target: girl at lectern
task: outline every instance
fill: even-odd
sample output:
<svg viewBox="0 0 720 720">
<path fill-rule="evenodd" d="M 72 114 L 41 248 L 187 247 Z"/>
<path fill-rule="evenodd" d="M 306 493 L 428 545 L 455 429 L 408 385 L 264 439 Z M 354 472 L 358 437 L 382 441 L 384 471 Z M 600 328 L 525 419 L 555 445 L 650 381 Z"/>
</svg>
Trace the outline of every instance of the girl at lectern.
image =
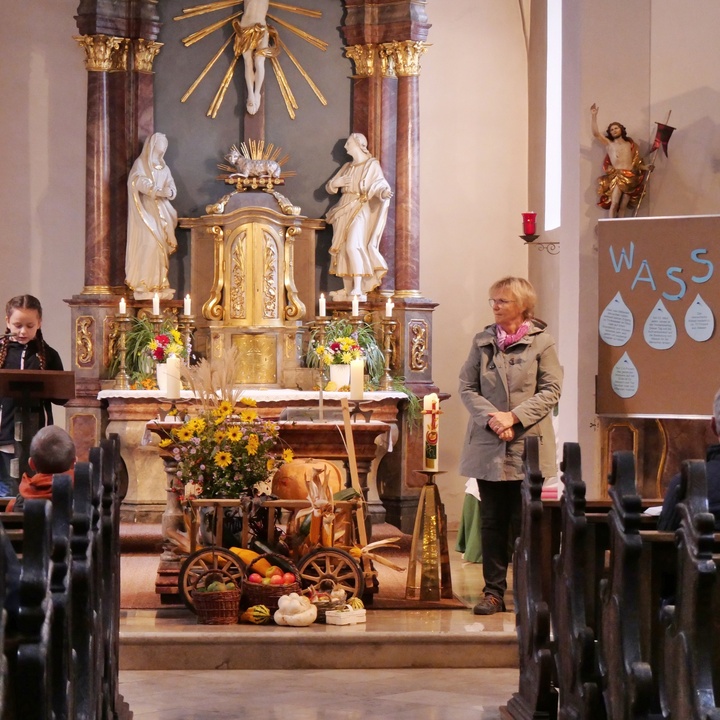
<svg viewBox="0 0 720 720">
<path fill-rule="evenodd" d="M 40 301 L 32 295 L 20 295 L 9 300 L 6 306 L 6 333 L 0 340 L 0 369 L 64 370 L 59 353 L 43 340 L 41 329 L 42 319 L 42 309 Z M 3 396 L 0 400 L 0 497 L 16 496 L 18 492 L 18 472 L 12 472 L 12 461 L 15 457 L 15 447 L 14 443 L 16 404 L 14 399 Z M 38 428 L 53 424 L 51 401 L 45 400 L 39 411 Z"/>
</svg>

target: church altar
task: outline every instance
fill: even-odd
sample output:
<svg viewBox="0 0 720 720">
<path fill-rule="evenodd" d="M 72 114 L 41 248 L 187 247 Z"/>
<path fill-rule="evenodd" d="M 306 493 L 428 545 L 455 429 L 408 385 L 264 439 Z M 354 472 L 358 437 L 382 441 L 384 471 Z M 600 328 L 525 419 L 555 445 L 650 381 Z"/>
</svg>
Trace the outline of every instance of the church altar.
<svg viewBox="0 0 720 720">
<path fill-rule="evenodd" d="M 166 510 L 167 490 L 164 464 L 156 446 L 160 438 L 149 431 L 148 426 L 152 420 L 163 420 L 173 404 L 181 411 L 195 403 L 195 396 L 190 390 L 183 390 L 179 399 L 169 400 L 156 390 L 130 390 L 108 389 L 98 393 L 98 400 L 106 402 L 108 409 L 107 434 L 115 433 L 120 437 L 121 453 L 128 474 L 128 490 L 121 507 L 121 520 L 132 522 L 160 522 Z M 347 397 L 347 392 L 322 392 L 322 404 L 328 415 L 328 423 L 317 422 L 320 403 L 320 392 L 285 389 L 262 389 L 248 388 L 240 391 L 240 396 L 256 400 L 258 412 L 264 417 L 279 421 L 285 409 L 294 408 L 293 419 L 281 423 L 281 437 L 290 445 L 296 457 L 320 457 L 331 460 L 342 460 L 347 456 L 329 438 L 329 433 L 339 433 L 337 425 L 342 429 L 342 419 L 336 420 L 342 398 Z M 378 467 L 384 455 L 400 441 L 402 432 L 401 407 L 407 397 L 403 393 L 395 391 L 365 392 L 361 405 L 362 412 L 371 412 L 370 422 L 353 421 L 353 430 L 358 458 L 358 470 L 373 516 L 382 516 L 382 501 L 378 489 Z M 312 422 L 303 417 L 303 409 L 314 416 Z M 318 431 L 329 428 L 328 434 Z"/>
</svg>

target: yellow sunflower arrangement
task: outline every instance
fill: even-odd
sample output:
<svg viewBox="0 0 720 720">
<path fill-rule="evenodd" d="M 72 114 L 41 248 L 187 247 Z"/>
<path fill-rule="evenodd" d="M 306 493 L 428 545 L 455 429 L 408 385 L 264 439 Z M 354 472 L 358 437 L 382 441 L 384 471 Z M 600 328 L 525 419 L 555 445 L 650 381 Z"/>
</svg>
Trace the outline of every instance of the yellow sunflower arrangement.
<svg viewBox="0 0 720 720">
<path fill-rule="evenodd" d="M 288 448 L 281 451 L 277 423 L 260 418 L 255 407 L 255 401 L 249 398 L 242 398 L 235 404 L 228 400 L 222 400 L 212 409 L 199 416 L 194 417 L 172 432 L 172 437 L 162 443 L 172 446 L 172 452 L 177 462 L 177 489 L 184 500 L 190 497 L 207 498 L 236 498 L 251 491 L 255 484 L 266 479 L 283 463 L 292 460 L 292 451 Z"/>
</svg>

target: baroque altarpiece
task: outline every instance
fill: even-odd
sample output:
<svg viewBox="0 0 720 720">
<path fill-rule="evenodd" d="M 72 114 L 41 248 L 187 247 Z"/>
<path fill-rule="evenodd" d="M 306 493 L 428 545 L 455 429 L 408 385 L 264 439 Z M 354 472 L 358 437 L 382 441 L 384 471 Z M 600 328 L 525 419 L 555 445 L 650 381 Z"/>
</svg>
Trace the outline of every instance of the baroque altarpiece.
<svg viewBox="0 0 720 720">
<path fill-rule="evenodd" d="M 315 316 L 318 293 L 327 292 L 326 255 L 318 248 L 317 237 L 325 225 L 321 217 L 311 218 L 284 195 L 251 188 L 222 199 L 227 190 L 216 182 L 216 162 L 231 145 L 247 142 L 274 143 L 268 135 L 269 120 L 284 124 L 283 150 L 298 157 L 311 136 L 331 147 L 338 142 L 338 132 L 323 136 L 324 123 L 293 109 L 291 83 L 278 74 L 278 58 L 268 49 L 266 88 L 274 71 L 284 100 L 271 104 L 264 88 L 254 101 L 242 69 L 239 22 L 223 47 L 235 42 L 235 73 L 223 68 L 223 82 L 210 90 L 211 108 L 196 106 L 197 120 L 168 142 L 190 150 L 199 146 L 215 148 L 197 165 L 192 178 L 174 168 L 175 179 L 192 212 L 182 212 L 181 226 L 189 237 L 185 259 L 172 259 L 180 268 L 180 291 L 191 294 L 196 308 L 196 333 L 207 354 L 233 343 L 240 346 L 248 360 L 240 371 L 240 381 L 256 386 L 294 387 L 293 368 L 300 365 L 301 327 Z M 149 406 L 126 401 L 109 406 L 99 393 L 111 384 L 109 369 L 118 345 L 115 317 L 119 300 L 128 295 L 124 277 L 127 223 L 127 177 L 147 137 L 166 128 L 156 126 L 160 89 L 174 79 L 155 72 L 162 54 L 186 50 L 165 43 L 165 29 L 181 12 L 194 12 L 183 2 L 171 2 L 160 8 L 155 0 L 82 0 L 77 11 L 78 44 L 84 51 L 87 76 L 87 154 L 85 263 L 84 287 L 69 301 L 74 342 L 72 368 L 76 373 L 77 398 L 68 404 L 68 427 L 82 454 L 103 436 L 112 420 L 144 420 Z M 329 46 L 320 61 L 290 51 L 290 39 L 278 43 L 316 97 L 327 96 L 325 111 L 341 115 L 346 134 L 362 132 L 394 192 L 380 247 L 389 270 L 362 308 L 369 318 L 380 314 L 391 297 L 398 328 L 393 338 L 392 369 L 420 397 L 438 390 L 432 379 L 432 316 L 435 305 L 419 288 L 419 105 L 420 59 L 428 49 L 429 24 L 423 1 L 342 0 L 304 1 L 295 9 L 300 17 L 315 17 L 327 8 L 341 18 L 336 37 L 319 39 L 305 29 L 296 33 Z M 422 481 L 415 471 L 422 467 L 422 431 L 410 428 L 401 402 L 395 412 L 400 432 L 393 452 L 385 456 L 378 471 L 378 488 L 389 520 L 405 530 L 411 529 Z M 332 89 L 314 85 L 314 71 L 322 64 L 333 64 L 346 79 L 345 107 L 332 102 Z M 312 197 L 328 178 L 314 175 L 310 163 L 293 168 L 295 184 Z M 238 123 L 233 136 L 220 134 L 209 115 L 228 112 Z M 204 58 L 182 81 L 187 84 L 203 77 Z M 177 313 L 182 306 L 182 296 L 163 305 L 164 313 Z M 269 26 L 285 6 L 271 2 L 267 14 Z M 200 184 L 217 207 L 205 207 L 204 198 L 192 196 Z M 350 302 L 328 303 L 328 312 L 349 312 Z M 127 301 L 135 313 L 146 311 L 150 301 Z M 242 18 L 242 1 L 229 10 Z M 162 111 L 173 114 L 164 93 Z M 287 31 L 287 23 L 279 19 L 275 24 Z M 173 60 L 174 71 L 185 66 Z"/>
</svg>

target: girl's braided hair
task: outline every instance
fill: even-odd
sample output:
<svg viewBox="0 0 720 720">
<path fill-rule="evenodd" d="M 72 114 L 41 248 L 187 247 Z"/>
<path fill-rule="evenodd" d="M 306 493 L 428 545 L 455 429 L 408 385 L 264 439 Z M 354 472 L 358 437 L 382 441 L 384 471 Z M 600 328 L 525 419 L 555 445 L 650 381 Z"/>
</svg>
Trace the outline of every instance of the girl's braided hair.
<svg viewBox="0 0 720 720">
<path fill-rule="evenodd" d="M 5 312 L 7 319 L 11 316 L 13 311 L 17 309 L 36 310 L 38 314 L 39 319 L 42 319 L 42 307 L 40 301 L 35 297 L 28 294 L 13 297 L 6 304 Z M 46 346 L 39 327 L 36 336 L 38 346 L 37 353 L 41 371 L 46 368 L 46 354 L 45 350 Z M 7 355 L 9 342 L 9 334 L 6 335 L 0 339 L 0 367 L 4 367 Z"/>
</svg>

